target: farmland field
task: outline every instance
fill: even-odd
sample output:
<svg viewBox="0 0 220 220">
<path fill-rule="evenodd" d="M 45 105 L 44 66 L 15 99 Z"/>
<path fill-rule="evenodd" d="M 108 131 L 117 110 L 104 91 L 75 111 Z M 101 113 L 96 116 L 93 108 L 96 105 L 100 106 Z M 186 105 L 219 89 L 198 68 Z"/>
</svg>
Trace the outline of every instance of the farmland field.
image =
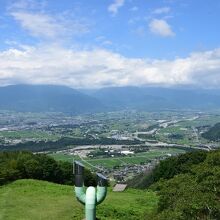
<svg viewBox="0 0 220 220">
<path fill-rule="evenodd" d="M 108 168 L 113 168 L 114 166 L 118 166 L 128 164 L 137 164 L 146 163 L 153 159 L 169 154 L 176 155 L 174 154 L 184 153 L 185 151 L 180 149 L 172 148 L 168 148 L 166 149 L 154 149 L 150 151 L 146 152 L 138 153 L 134 155 L 130 156 L 118 157 L 102 158 L 98 159 L 91 159 L 85 158 L 84 157 L 83 162 L 89 162 L 84 165 L 88 166 L 88 163 L 94 166 L 102 166 Z M 83 160 L 77 156 L 67 155 L 65 155 L 61 153 L 56 153 L 58 154 L 49 154 L 57 160 L 60 160 L 72 162 L 74 160 L 81 160 L 79 161 Z"/>
</svg>

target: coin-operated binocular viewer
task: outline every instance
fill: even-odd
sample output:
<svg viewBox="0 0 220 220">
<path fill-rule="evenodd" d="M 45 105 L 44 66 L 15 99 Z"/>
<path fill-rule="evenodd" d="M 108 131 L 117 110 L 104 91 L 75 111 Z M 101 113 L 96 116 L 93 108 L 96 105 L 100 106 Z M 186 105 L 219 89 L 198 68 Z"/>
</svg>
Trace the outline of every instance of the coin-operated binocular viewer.
<svg viewBox="0 0 220 220">
<path fill-rule="evenodd" d="M 74 163 L 75 184 L 75 192 L 77 200 L 82 204 L 85 205 L 85 212 L 86 220 L 95 220 L 96 218 L 96 206 L 100 204 L 105 198 L 107 193 L 107 186 L 108 182 L 106 177 L 101 174 L 97 173 L 97 180 L 98 178 L 97 185 L 97 191 L 95 187 L 91 186 L 87 188 L 86 192 L 85 193 L 84 184 L 84 167 L 80 162 L 76 161 Z"/>
</svg>

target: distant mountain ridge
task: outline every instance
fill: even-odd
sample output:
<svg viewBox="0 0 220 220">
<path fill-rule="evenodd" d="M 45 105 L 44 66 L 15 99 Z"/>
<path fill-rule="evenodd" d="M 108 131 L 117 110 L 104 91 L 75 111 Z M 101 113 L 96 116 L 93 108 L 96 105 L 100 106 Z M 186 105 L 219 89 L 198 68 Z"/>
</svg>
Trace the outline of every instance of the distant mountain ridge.
<svg viewBox="0 0 220 220">
<path fill-rule="evenodd" d="M 0 109 L 16 111 L 27 112 L 54 112 L 75 113 L 79 113 L 96 112 L 105 108 L 100 101 L 93 97 L 91 97 L 71 88 L 63 86 L 43 85 L 11 85 L 13 86 L 0 87 Z"/>
<path fill-rule="evenodd" d="M 129 110 L 139 110 L 143 111 L 158 110 L 185 109 L 208 110 L 216 109 L 220 108 L 220 90 L 193 89 L 167 88 L 145 87 L 134 87 L 130 86 L 126 87 L 111 87 L 92 90 L 76 90 L 65 86 L 49 85 L 11 85 L 13 86 L 0 87 L 0 110 L 8 110 L 26 112 L 59 112 L 75 114 L 101 112 L 106 111 Z"/>
<path fill-rule="evenodd" d="M 191 89 L 168 88 L 148 87 L 111 87 L 105 88 L 94 91 L 87 91 L 87 95 L 88 94 L 100 100 L 104 105 L 113 107 L 117 109 L 131 108 L 136 109 L 143 110 L 147 110 L 178 109 L 211 109 L 220 107 L 220 90 Z"/>
</svg>

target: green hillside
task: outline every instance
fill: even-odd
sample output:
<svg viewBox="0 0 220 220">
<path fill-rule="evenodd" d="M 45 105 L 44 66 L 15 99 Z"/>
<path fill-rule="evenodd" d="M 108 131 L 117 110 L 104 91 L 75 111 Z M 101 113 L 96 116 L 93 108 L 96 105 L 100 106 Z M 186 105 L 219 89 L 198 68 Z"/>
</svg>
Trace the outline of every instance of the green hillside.
<svg viewBox="0 0 220 220">
<path fill-rule="evenodd" d="M 220 150 L 207 152 L 203 151 L 190 152 L 176 157 L 171 157 L 159 163 L 150 175 L 143 175 L 135 177 L 134 180 L 129 183 L 132 187 L 147 188 L 156 191 L 159 199 L 157 213 L 153 219 L 158 220 L 169 220 L 173 219 L 178 220 L 215 220 L 220 219 Z"/>
<path fill-rule="evenodd" d="M 203 137 L 209 140 L 214 141 L 219 141 L 220 139 L 220 123 L 215 124 L 213 127 L 212 127 L 206 132 L 202 134 Z"/>
<path fill-rule="evenodd" d="M 77 202 L 73 192 L 73 186 L 68 186 L 60 185 L 43 181 L 33 180 L 18 180 L 10 184 L 6 185 L 0 187 L 0 220 L 61 220 L 69 220 L 73 219 L 78 220 L 82 220 L 84 211 L 83 206 Z M 120 193 L 113 192 L 110 188 L 106 200 L 97 208 L 97 217 L 101 218 L 101 220 L 121 220 L 125 219 L 134 220 L 144 219 L 156 210 L 158 198 L 154 192 L 140 190 L 130 189 Z"/>
</svg>

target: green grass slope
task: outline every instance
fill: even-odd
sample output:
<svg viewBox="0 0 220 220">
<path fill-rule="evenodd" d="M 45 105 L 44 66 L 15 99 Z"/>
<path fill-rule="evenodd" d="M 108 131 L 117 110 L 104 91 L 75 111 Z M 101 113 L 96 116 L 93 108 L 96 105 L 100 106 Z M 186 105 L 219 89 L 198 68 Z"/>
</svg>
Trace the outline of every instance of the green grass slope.
<svg viewBox="0 0 220 220">
<path fill-rule="evenodd" d="M 82 220 L 84 216 L 84 207 L 76 201 L 73 191 L 73 187 L 69 186 L 60 185 L 43 181 L 29 180 L 19 180 L 7 185 L 5 185 L 0 187 L 0 220 L 61 220 L 69 220 L 73 219 L 78 220 Z M 110 188 L 106 199 L 97 209 L 97 217 L 103 220 L 135 220 L 144 219 L 156 210 L 158 198 L 154 192 L 148 191 L 129 189 L 122 193 L 113 192 Z"/>
</svg>

